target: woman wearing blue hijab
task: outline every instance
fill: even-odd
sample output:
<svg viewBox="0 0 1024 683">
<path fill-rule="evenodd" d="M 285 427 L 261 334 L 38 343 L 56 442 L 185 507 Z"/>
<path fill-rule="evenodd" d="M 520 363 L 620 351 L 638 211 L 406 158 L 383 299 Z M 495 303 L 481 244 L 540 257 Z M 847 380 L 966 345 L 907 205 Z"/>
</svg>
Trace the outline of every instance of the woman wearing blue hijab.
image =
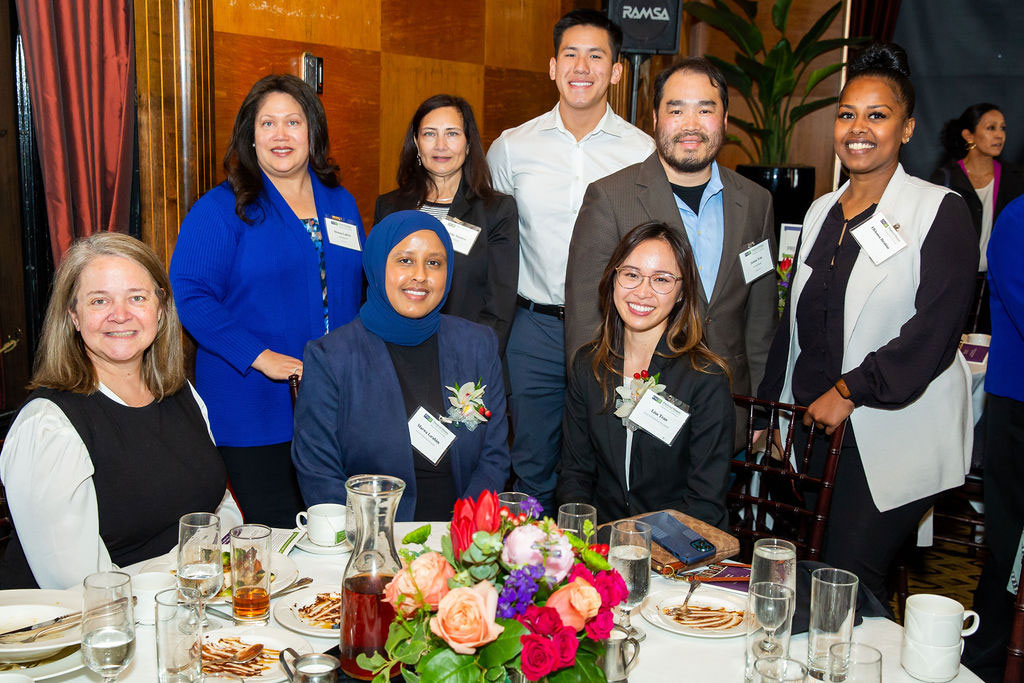
<svg viewBox="0 0 1024 683">
<path fill-rule="evenodd" d="M 345 502 L 345 480 L 356 474 L 390 474 L 407 482 L 397 515 L 398 521 L 448 519 L 457 499 L 504 487 L 509 469 L 504 389 L 495 333 L 487 327 L 440 313 L 450 289 L 454 248 L 444 227 L 436 218 L 419 211 L 402 211 L 389 215 L 373 229 L 364 246 L 363 265 L 368 284 L 367 299 L 355 321 L 305 346 L 303 379 L 296 409 L 292 455 L 305 503 Z"/>
</svg>

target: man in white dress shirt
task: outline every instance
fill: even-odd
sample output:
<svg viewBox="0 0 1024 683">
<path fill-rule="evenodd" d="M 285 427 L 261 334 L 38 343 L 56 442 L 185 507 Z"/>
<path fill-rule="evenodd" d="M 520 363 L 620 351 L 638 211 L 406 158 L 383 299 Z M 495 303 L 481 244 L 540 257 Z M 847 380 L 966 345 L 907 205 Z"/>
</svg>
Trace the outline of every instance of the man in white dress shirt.
<svg viewBox="0 0 1024 683">
<path fill-rule="evenodd" d="M 617 59 L 622 40 L 622 30 L 603 14 L 593 10 L 571 10 L 554 27 L 555 56 L 550 60 L 549 74 L 559 92 L 559 103 L 550 111 L 515 128 L 504 131 L 488 151 L 488 161 L 496 190 L 516 197 L 520 233 L 519 304 L 507 348 L 514 438 L 512 457 L 517 489 L 534 496 L 551 513 L 561 441 L 561 425 L 565 386 L 564 293 L 569 241 L 585 190 L 591 182 L 646 158 L 654 149 L 653 139 L 615 114 L 607 103 L 607 89 L 621 78 L 622 66 Z"/>
</svg>

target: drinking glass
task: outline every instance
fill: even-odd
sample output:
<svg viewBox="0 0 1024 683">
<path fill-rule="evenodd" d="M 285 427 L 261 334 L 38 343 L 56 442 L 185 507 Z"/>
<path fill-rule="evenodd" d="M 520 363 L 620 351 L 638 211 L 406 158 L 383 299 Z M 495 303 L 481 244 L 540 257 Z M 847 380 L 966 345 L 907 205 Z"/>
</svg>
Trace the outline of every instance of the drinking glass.
<svg viewBox="0 0 1024 683">
<path fill-rule="evenodd" d="M 609 564 L 621 574 L 628 590 L 628 598 L 618 607 L 623 615 L 623 627 L 629 635 L 639 641 L 645 640 L 646 632 L 630 624 L 631 611 L 644 600 L 649 590 L 651 570 L 651 527 L 646 523 L 634 520 L 621 520 L 612 524 L 610 539 Z"/>
<path fill-rule="evenodd" d="M 747 607 L 747 630 L 745 654 L 745 677 L 752 678 L 755 660 L 765 657 L 788 657 L 789 647 L 795 603 L 795 592 L 790 588 L 782 584 L 767 582 L 759 582 L 749 585 Z"/>
<path fill-rule="evenodd" d="M 522 512 L 521 505 L 528 498 L 528 494 L 520 492 L 511 491 L 509 492 L 503 492 L 498 494 L 498 498 L 499 506 L 504 506 L 508 508 L 511 515 L 517 516 Z"/>
<path fill-rule="evenodd" d="M 793 543 L 783 539 L 773 538 L 757 539 L 754 545 L 750 579 L 750 583 L 767 582 L 783 584 L 796 591 L 796 549 Z"/>
<path fill-rule="evenodd" d="M 593 505 L 579 503 L 567 503 L 560 506 L 558 510 L 557 521 L 558 527 L 564 531 L 571 532 L 586 543 L 590 543 L 590 537 L 595 533 L 597 520 L 596 509 Z M 587 520 L 591 523 L 590 535 L 586 534 L 585 529 Z"/>
<path fill-rule="evenodd" d="M 202 629 L 200 615 L 201 594 L 196 588 L 180 587 L 162 591 L 156 595 L 155 620 L 158 674 L 160 683 L 197 683 L 202 680 L 201 667 Z"/>
<path fill-rule="evenodd" d="M 106 683 L 113 683 L 132 660 L 135 648 L 135 631 L 130 576 L 122 572 L 100 572 L 88 575 L 83 582 L 82 656 L 87 668 L 101 676 Z"/>
<path fill-rule="evenodd" d="M 254 622 L 266 622 L 269 618 L 269 594 L 271 574 L 271 529 L 265 525 L 255 524 L 243 524 L 230 530 L 230 557 L 231 561 L 233 618 L 237 621 Z"/>
<path fill-rule="evenodd" d="M 217 515 L 209 513 L 188 513 L 179 519 L 179 538 L 177 554 L 177 575 L 178 585 L 183 588 L 193 588 L 199 592 L 198 610 L 203 627 L 208 630 L 219 627 L 210 623 L 205 614 L 205 603 L 221 591 L 223 584 L 223 567 L 220 534 L 220 521 Z"/>
<path fill-rule="evenodd" d="M 755 662 L 754 673 L 754 683 L 774 683 L 803 682 L 807 680 L 808 670 L 803 664 L 795 660 L 777 656 L 761 657 Z"/>
<path fill-rule="evenodd" d="M 850 642 L 843 642 L 832 645 L 829 650 L 829 676 L 827 680 L 834 682 L 857 683 L 882 683 L 882 653 L 874 647 Z"/>
<path fill-rule="evenodd" d="M 807 664 L 812 676 L 817 679 L 824 679 L 828 665 L 830 647 L 834 644 L 852 641 L 857 595 L 858 579 L 856 575 L 845 570 L 830 568 L 821 568 L 812 572 Z"/>
</svg>

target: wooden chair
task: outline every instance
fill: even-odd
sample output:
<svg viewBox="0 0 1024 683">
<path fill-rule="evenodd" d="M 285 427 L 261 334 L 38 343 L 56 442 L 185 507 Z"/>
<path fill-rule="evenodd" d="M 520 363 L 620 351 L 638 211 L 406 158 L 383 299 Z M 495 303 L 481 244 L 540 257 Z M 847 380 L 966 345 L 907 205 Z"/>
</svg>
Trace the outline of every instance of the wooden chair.
<svg viewBox="0 0 1024 683">
<path fill-rule="evenodd" d="M 807 473 L 815 438 L 824 431 L 811 426 L 807 446 L 798 458 L 795 468 L 790 465 L 795 431 L 805 412 L 805 407 L 757 399 L 749 396 L 734 395 L 734 401 L 747 411 L 746 461 L 732 460 L 735 479 L 727 495 L 727 504 L 730 514 L 731 533 L 741 540 L 741 557 L 750 560 L 755 540 L 761 538 L 782 537 L 796 544 L 798 558 L 810 560 L 820 559 L 846 422 L 840 425 L 830 437 L 829 450 L 823 474 L 820 478 L 811 476 Z M 754 418 L 758 410 L 767 411 L 770 424 L 777 425 L 780 414 L 790 420 L 781 443 L 774 446 L 782 451 L 782 461 L 776 465 L 755 463 Z M 806 492 L 817 492 L 813 510 L 808 510 L 800 504 Z M 772 499 L 765 492 L 770 488 L 784 492 L 790 501 Z M 752 490 L 755 480 L 759 480 L 757 494 Z"/>
<path fill-rule="evenodd" d="M 1021 580 L 1018 585 L 1014 609 L 1013 623 L 1007 648 L 1007 661 L 1004 678 L 1004 683 L 1018 683 L 1024 680 L 1024 580 Z M 1022 579 L 1024 579 L 1024 561 L 1022 561 Z"/>
<path fill-rule="evenodd" d="M 297 399 L 301 380 L 298 374 L 293 374 L 288 377 L 288 381 L 292 405 L 293 409 L 294 409 Z"/>
</svg>

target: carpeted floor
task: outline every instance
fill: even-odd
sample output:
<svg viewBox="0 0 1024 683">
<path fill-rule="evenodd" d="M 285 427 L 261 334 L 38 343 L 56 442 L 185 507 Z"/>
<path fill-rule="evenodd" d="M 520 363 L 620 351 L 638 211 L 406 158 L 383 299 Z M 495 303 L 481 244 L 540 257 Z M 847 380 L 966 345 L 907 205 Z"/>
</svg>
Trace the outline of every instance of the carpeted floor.
<svg viewBox="0 0 1024 683">
<path fill-rule="evenodd" d="M 984 559 L 983 552 L 978 552 L 972 557 L 963 546 L 940 542 L 936 546 L 916 549 L 910 558 L 908 566 L 909 594 L 924 593 L 932 593 L 946 596 L 955 599 L 967 608 L 971 607 L 973 600 L 973 593 L 978 581 Z M 894 598 L 892 604 L 895 615 L 901 617 Z"/>
</svg>

